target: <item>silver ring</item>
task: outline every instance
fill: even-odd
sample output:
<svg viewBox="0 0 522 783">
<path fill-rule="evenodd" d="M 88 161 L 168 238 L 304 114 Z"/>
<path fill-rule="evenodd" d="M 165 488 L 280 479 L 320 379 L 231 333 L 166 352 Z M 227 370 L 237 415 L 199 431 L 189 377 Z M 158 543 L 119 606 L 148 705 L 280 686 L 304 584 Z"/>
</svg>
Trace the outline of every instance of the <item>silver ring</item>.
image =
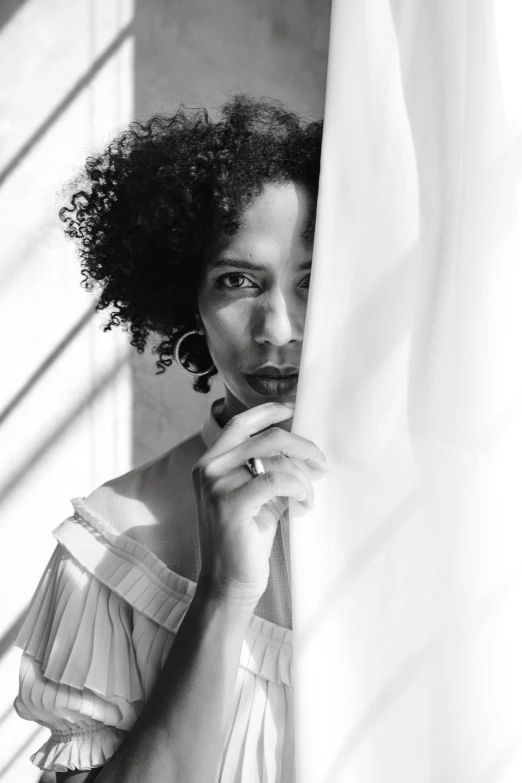
<svg viewBox="0 0 522 783">
<path fill-rule="evenodd" d="M 253 477 L 257 477 L 257 476 L 265 473 L 266 472 L 263 465 L 261 458 L 249 458 L 246 462 L 246 466 Z"/>
</svg>

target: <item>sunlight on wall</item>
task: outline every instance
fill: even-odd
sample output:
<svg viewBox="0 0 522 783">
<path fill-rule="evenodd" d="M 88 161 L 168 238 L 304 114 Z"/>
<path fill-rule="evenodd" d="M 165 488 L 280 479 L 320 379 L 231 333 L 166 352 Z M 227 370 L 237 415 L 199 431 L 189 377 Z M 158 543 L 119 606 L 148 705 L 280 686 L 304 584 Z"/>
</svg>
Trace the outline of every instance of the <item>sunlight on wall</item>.
<svg viewBox="0 0 522 783">
<path fill-rule="evenodd" d="M 0 31 L 0 132 L 3 140 L 0 161 L 0 212 L 3 218 L 0 255 L 0 314 L 2 334 L 2 382 L 0 386 L 0 496 L 4 559 L 0 577 L 2 608 L 0 624 L 0 779 L 5 783 L 38 781 L 40 773 L 28 758 L 45 741 L 49 732 L 19 718 L 11 707 L 17 691 L 20 651 L 11 646 L 21 617 L 56 543 L 49 532 L 71 513 L 69 498 L 87 494 L 97 485 L 131 467 L 131 395 L 127 340 L 124 334 L 101 332 L 102 317 L 93 314 L 91 298 L 80 287 L 80 275 L 73 245 L 65 241 L 56 213 L 65 201 L 64 187 L 78 172 L 87 154 L 103 145 L 133 117 L 133 0 L 29 0 L 22 2 Z"/>
</svg>

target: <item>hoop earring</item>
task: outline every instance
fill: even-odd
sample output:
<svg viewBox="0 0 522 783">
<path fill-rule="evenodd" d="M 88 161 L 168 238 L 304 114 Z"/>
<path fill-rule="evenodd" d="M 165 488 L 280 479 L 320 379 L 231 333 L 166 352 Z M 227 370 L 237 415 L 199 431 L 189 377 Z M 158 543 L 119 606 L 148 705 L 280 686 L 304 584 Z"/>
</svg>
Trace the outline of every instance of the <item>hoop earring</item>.
<svg viewBox="0 0 522 783">
<path fill-rule="evenodd" d="M 200 372 L 194 372 L 186 369 L 181 363 L 179 354 L 180 352 L 180 346 L 183 340 L 188 336 L 192 334 L 199 334 L 198 330 L 191 330 L 184 333 L 179 339 L 176 345 L 175 354 L 174 358 L 176 362 L 180 368 L 184 373 L 189 375 L 193 377 L 198 377 L 206 374 L 210 372 L 215 367 L 214 362 L 207 370 Z"/>
</svg>

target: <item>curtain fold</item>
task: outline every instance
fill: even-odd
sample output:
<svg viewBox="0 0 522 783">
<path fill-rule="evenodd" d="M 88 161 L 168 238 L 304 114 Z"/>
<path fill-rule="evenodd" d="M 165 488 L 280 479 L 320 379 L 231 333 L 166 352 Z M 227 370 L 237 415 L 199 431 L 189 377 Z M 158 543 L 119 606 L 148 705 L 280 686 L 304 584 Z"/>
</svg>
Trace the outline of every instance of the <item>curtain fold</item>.
<svg viewBox="0 0 522 783">
<path fill-rule="evenodd" d="M 522 68 L 516 31 L 522 29 L 522 10 L 514 0 L 333 0 L 323 150 L 313 269 L 293 431 L 315 441 L 328 457 L 329 475 L 314 485 L 317 505 L 304 518 L 290 512 L 296 714 L 297 783 L 420 783 L 513 783 L 522 780 L 522 397 Z"/>
</svg>

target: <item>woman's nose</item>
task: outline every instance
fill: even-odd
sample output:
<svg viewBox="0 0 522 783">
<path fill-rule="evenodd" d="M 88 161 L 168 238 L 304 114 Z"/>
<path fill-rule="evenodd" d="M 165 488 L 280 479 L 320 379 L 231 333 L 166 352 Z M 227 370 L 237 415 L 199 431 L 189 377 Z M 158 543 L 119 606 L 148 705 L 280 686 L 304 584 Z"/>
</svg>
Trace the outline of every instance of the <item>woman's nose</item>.
<svg viewBox="0 0 522 783">
<path fill-rule="evenodd" d="M 304 320 L 304 312 L 301 314 L 296 303 L 289 302 L 280 290 L 273 293 L 261 304 L 260 309 L 256 316 L 256 322 L 254 330 L 254 336 L 257 342 L 268 342 L 274 345 L 282 346 L 293 340 L 301 340 Z"/>
</svg>

